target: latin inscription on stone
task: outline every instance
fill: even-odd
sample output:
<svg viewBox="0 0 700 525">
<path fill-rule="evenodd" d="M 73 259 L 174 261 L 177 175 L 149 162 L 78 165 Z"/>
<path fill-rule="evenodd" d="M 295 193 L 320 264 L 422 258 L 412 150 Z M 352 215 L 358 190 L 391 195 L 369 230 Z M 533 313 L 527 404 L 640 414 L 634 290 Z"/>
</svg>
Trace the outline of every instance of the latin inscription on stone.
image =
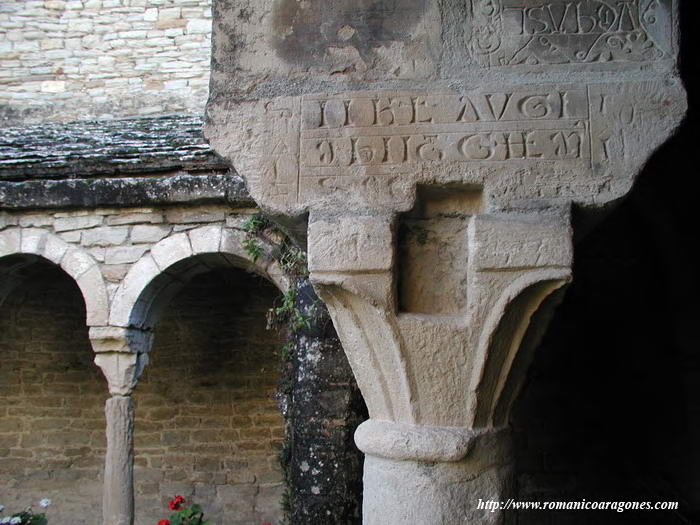
<svg viewBox="0 0 700 525">
<path fill-rule="evenodd" d="M 311 192 L 315 194 L 350 184 L 367 186 L 380 185 L 385 188 L 399 182 L 402 174 L 416 173 L 421 165 L 440 162 L 506 163 L 510 161 L 527 162 L 587 162 L 590 157 L 590 127 L 587 91 L 579 89 L 547 90 L 491 92 L 473 95 L 454 94 L 332 97 L 304 97 L 301 106 L 300 155 L 300 194 Z"/>
<path fill-rule="evenodd" d="M 670 56 L 669 37 L 672 33 L 671 7 L 670 0 L 472 0 L 467 43 L 473 56 L 484 66 L 588 63 L 618 61 L 651 61 Z"/>
</svg>

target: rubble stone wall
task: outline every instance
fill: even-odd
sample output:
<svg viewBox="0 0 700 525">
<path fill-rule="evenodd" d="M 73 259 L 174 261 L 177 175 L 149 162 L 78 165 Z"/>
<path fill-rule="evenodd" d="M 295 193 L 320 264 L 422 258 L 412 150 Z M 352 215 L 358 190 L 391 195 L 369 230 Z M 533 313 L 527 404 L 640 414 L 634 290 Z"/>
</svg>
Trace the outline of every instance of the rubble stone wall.
<svg viewBox="0 0 700 525">
<path fill-rule="evenodd" d="M 18 2 L 3 2 L 0 6 L 0 122 L 7 124 L 35 123 L 50 120 L 65 121 L 185 112 L 201 114 L 208 91 L 210 54 L 211 15 L 210 0 L 29 0 Z"/>
</svg>

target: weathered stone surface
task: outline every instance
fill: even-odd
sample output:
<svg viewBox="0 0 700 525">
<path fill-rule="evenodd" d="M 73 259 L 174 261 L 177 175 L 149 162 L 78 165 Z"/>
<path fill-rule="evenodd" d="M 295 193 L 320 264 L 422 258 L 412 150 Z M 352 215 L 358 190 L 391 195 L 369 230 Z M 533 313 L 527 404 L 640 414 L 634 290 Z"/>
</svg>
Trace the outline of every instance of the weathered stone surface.
<svg viewBox="0 0 700 525">
<path fill-rule="evenodd" d="M 485 67 L 528 66 L 547 64 L 604 64 L 612 62 L 651 62 L 672 59 L 677 51 L 674 30 L 672 2 L 668 0 L 658 2 L 638 0 L 621 3 L 598 1 L 581 1 L 564 4 L 548 1 L 530 2 L 523 0 L 498 0 L 494 2 L 471 0 L 472 16 L 466 23 L 466 41 L 472 56 Z"/>
<path fill-rule="evenodd" d="M 109 390 L 113 395 L 126 396 L 130 395 L 136 385 L 140 373 L 145 365 L 142 359 L 148 359 L 134 352 L 125 352 L 121 351 L 112 351 L 98 352 L 95 357 L 95 364 L 101 368 L 109 385 Z"/>
<path fill-rule="evenodd" d="M 134 173 L 146 169 L 153 172 L 178 169 L 187 170 L 227 170 L 227 166 L 204 141 L 201 134 L 202 122 L 200 118 L 187 115 L 76 122 L 67 124 L 53 123 L 22 127 L 5 127 L 0 134 L 0 180 L 19 180 L 31 178 L 87 177 L 101 175 Z"/>
<path fill-rule="evenodd" d="M 163 238 L 168 235 L 171 226 L 165 225 L 137 225 L 132 228 L 130 236 L 132 242 L 137 243 L 151 243 L 160 241 Z"/>
<path fill-rule="evenodd" d="M 54 222 L 54 227 L 57 232 L 76 230 L 80 230 L 97 226 L 103 223 L 103 219 L 101 216 L 93 215 L 83 215 L 85 216 L 67 217 L 60 217 Z"/>
<path fill-rule="evenodd" d="M 85 246 L 101 246 L 101 247 L 118 245 L 123 243 L 129 235 L 129 227 L 100 227 L 98 228 L 91 229 L 83 233 L 81 243 Z"/>
<path fill-rule="evenodd" d="M 176 174 L 169 176 L 155 176 L 140 178 L 135 177 L 61 180 L 32 180 L 20 182 L 10 182 L 0 181 L 0 207 L 8 209 L 66 208 L 112 206 L 126 207 L 131 206 L 220 202 L 234 205 L 250 206 L 253 202 L 250 198 L 241 178 L 234 175 L 212 174 L 195 175 L 183 174 Z M 140 221 L 143 214 L 138 213 L 133 217 L 127 214 L 112 218 L 108 224 L 127 224 Z M 149 216 L 148 222 L 162 222 L 162 216 Z"/>
<path fill-rule="evenodd" d="M 639 0 L 626 2 L 545 0 L 385 1 L 369 3 L 339 2 L 316 9 L 298 2 L 250 2 L 251 19 L 238 17 L 234 5 L 221 1 L 215 6 L 213 78 L 205 132 L 214 147 L 245 179 L 255 202 L 289 224 L 307 224 L 311 280 L 330 312 L 374 422 L 359 432 L 370 456 L 365 472 L 365 523 L 405 523 L 499 522 L 501 517 L 474 514 L 474 494 L 504 500 L 508 490 L 509 454 L 502 453 L 503 464 L 486 471 L 479 451 L 468 449 L 469 436 L 501 433 L 522 378 L 522 368 L 512 366 L 522 341 L 536 339 L 536 322 L 552 303 L 546 299 L 570 280 L 572 260 L 571 206 L 600 207 L 624 197 L 647 158 L 676 130 L 686 109 L 685 93 L 676 72 L 678 2 Z M 452 433 L 467 440 L 444 448 Z M 382 423 L 411 431 L 382 432 Z M 428 458 L 440 461 L 429 467 L 417 463 Z"/>
<path fill-rule="evenodd" d="M 134 245 L 132 246 L 120 246 L 108 248 L 105 254 L 105 263 L 110 264 L 118 264 L 133 263 L 139 260 L 144 253 L 148 250 L 148 246 L 140 245 Z"/>
<path fill-rule="evenodd" d="M 90 118 L 117 118 L 122 116 L 182 112 L 200 113 L 207 98 L 210 58 L 211 0 L 136 0 L 130 1 L 102 0 L 47 0 L 35 3 L 15 2 L 3 6 L 0 28 L 4 36 L 0 49 L 2 62 L 0 104 L 0 121 L 3 125 L 52 120 L 67 121 Z"/>
<path fill-rule="evenodd" d="M 493 208 L 528 207 L 521 203 L 542 200 L 551 203 L 575 202 L 585 205 L 601 204 L 619 198 L 630 188 L 633 178 L 648 157 L 680 122 L 685 106 L 681 84 L 671 71 L 642 80 L 636 77 L 628 82 L 614 82 L 608 75 L 589 73 L 590 84 L 582 86 L 558 82 L 519 85 L 514 77 L 512 86 L 480 84 L 480 88 L 467 87 L 442 92 L 414 90 L 361 92 L 312 96 L 268 98 L 255 102 L 240 102 L 234 110 L 211 104 L 208 137 L 247 180 L 253 197 L 275 212 L 297 215 L 307 210 L 349 206 L 407 211 L 412 206 L 416 185 L 466 185 L 482 187 Z M 250 128 L 253 139 L 242 139 Z"/>
<path fill-rule="evenodd" d="M 105 461 L 103 503 L 103 525 L 133 525 L 134 500 L 133 487 L 133 456 L 134 406 L 132 398 L 116 395 L 106 401 L 105 412 L 107 424 L 107 448 Z"/>
<path fill-rule="evenodd" d="M 290 385 L 285 389 L 281 404 L 287 424 L 288 438 L 283 456 L 289 489 L 289 516 L 292 523 L 302 525 L 323 523 L 329 525 L 347 525 L 359 523 L 361 518 L 362 488 L 360 481 L 363 461 L 362 453 L 352 444 L 352 436 L 357 426 L 366 416 L 366 410 L 339 340 L 328 317 L 328 311 L 320 302 L 307 279 L 299 284 L 296 305 L 307 317 L 308 323 L 294 334 L 285 380 Z"/>
</svg>

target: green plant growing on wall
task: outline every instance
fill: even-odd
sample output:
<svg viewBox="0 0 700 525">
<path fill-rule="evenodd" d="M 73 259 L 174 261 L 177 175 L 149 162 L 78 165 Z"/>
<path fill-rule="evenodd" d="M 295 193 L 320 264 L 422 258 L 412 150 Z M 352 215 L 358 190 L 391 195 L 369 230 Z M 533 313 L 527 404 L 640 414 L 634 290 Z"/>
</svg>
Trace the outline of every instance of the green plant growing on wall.
<svg viewBox="0 0 700 525">
<path fill-rule="evenodd" d="M 300 280 L 308 276 L 307 262 L 305 252 L 294 244 L 287 235 L 262 214 L 257 214 L 250 217 L 243 225 L 243 229 L 246 233 L 246 238 L 243 242 L 244 249 L 255 262 L 262 257 L 271 259 L 276 261 L 289 280 L 290 285 L 288 290 L 284 293 L 280 304 L 270 309 L 268 316 L 268 328 L 287 326 L 295 333 L 309 326 L 309 315 L 297 308 L 299 284 Z"/>
<path fill-rule="evenodd" d="M 288 279 L 289 287 L 283 294 L 279 302 L 267 312 L 267 329 L 286 330 L 289 340 L 278 352 L 282 374 L 278 385 L 281 407 L 288 425 L 287 413 L 294 386 L 293 368 L 292 363 L 296 347 L 293 341 L 294 336 L 302 330 L 310 328 L 312 316 L 315 315 L 316 307 L 313 303 L 303 309 L 299 308 L 300 285 L 308 276 L 306 253 L 293 243 L 291 239 L 269 219 L 262 214 L 252 215 L 242 226 L 247 236 L 243 243 L 244 248 L 254 262 L 262 258 L 274 260 Z M 282 499 L 282 508 L 285 515 L 285 523 L 291 523 L 291 502 L 293 496 L 291 486 L 291 433 L 287 427 L 284 440 L 279 455 L 279 462 L 281 466 L 286 486 Z"/>
<path fill-rule="evenodd" d="M 157 525 L 212 525 L 210 521 L 204 519 L 204 512 L 200 505 L 189 502 L 182 496 L 178 495 L 170 501 L 168 506 L 170 510 L 175 512 L 167 519 L 160 520 Z"/>
</svg>

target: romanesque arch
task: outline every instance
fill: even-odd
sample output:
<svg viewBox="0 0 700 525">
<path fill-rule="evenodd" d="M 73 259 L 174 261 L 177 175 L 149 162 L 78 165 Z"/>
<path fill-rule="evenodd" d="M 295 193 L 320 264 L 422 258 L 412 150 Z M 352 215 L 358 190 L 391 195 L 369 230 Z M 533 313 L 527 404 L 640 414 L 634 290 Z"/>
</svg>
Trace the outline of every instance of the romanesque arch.
<svg viewBox="0 0 700 525">
<path fill-rule="evenodd" d="M 113 299 L 110 316 L 110 325 L 115 327 L 148 328 L 155 321 L 160 305 L 153 303 L 159 295 L 163 298 L 172 297 L 182 285 L 182 272 L 190 276 L 208 268 L 206 261 L 210 264 L 228 264 L 254 272 L 270 280 L 281 290 L 286 290 L 288 284 L 278 264 L 274 261 L 266 259 L 255 260 L 244 250 L 245 232 L 220 225 L 198 227 L 190 231 L 177 233 L 162 240 L 151 248 L 150 252 L 144 255 L 132 267 L 117 290 Z M 204 260 L 195 260 L 194 256 L 206 256 Z M 186 260 L 192 258 L 189 269 Z"/>
<path fill-rule="evenodd" d="M 110 308 L 109 328 L 92 331 L 93 341 L 100 348 L 96 360 L 110 380 L 110 390 L 113 396 L 107 403 L 108 434 L 108 452 L 105 481 L 104 515 L 107 522 L 119 523 L 122 519 L 133 520 L 135 503 L 133 472 L 135 414 L 131 394 L 148 362 L 153 342 L 153 330 L 167 305 L 192 279 L 215 268 L 237 268 L 257 274 L 272 282 L 279 290 L 285 291 L 289 285 L 278 264 L 273 260 L 265 258 L 254 258 L 245 251 L 246 233 L 240 229 L 214 224 L 172 234 L 160 241 L 132 265 L 114 294 Z"/>
<path fill-rule="evenodd" d="M 86 322 L 89 327 L 106 325 L 109 317 L 108 312 L 108 294 L 102 274 L 96 260 L 82 249 L 69 244 L 54 234 L 38 228 L 11 228 L 0 233 L 0 258 L 10 255 L 32 255 L 41 257 L 57 265 L 70 276 L 74 279 L 81 291 L 86 304 Z M 9 291 L 9 287 L 13 284 L 11 279 L 1 290 Z M 13 266 L 9 272 L 13 272 L 19 268 Z M 2 292 L 0 292 L 0 305 L 3 299 Z"/>
</svg>

